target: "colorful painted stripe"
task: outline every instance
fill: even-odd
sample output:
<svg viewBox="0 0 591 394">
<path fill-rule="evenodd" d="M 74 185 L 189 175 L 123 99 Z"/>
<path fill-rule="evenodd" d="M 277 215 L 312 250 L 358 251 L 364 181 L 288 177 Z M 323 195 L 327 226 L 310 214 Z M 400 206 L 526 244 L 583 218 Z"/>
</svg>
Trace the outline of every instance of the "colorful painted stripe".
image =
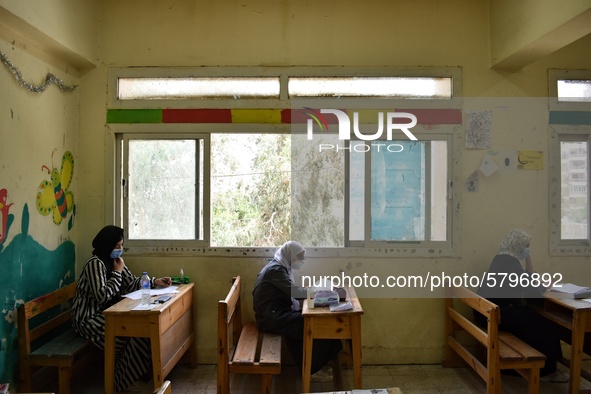
<svg viewBox="0 0 591 394">
<path fill-rule="evenodd" d="M 579 125 L 591 125 L 591 112 L 577 111 L 552 111 L 549 115 L 549 124 Z"/>
<path fill-rule="evenodd" d="M 311 118 L 310 113 L 320 113 L 320 109 L 108 109 L 107 114 L 107 123 L 192 123 L 196 124 L 200 123 L 245 124 L 304 124 Z M 375 123 L 378 118 L 377 112 L 405 112 L 414 114 L 417 118 L 419 124 L 427 125 L 444 124 L 462 124 L 462 111 L 458 109 L 399 109 L 397 110 L 342 110 L 349 114 L 352 120 L 352 112 L 358 112 L 360 123 Z M 337 117 L 326 113 L 325 119 L 328 124 L 337 124 Z"/>
</svg>

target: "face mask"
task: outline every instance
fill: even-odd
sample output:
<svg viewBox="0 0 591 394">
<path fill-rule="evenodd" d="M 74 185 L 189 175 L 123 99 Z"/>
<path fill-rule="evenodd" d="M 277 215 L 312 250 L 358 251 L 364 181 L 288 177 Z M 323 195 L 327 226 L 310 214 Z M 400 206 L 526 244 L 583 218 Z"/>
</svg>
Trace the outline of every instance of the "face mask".
<svg viewBox="0 0 591 394">
<path fill-rule="evenodd" d="M 110 257 L 114 259 L 115 259 L 119 258 L 122 254 L 123 250 L 121 249 L 115 249 L 111 252 Z"/>
<path fill-rule="evenodd" d="M 296 260 L 291 263 L 291 266 L 292 270 L 298 270 L 303 266 L 304 262 L 304 260 Z"/>
<path fill-rule="evenodd" d="M 519 257 L 520 259 L 524 259 L 528 257 L 530 253 L 530 249 L 531 248 L 527 247 L 523 249 L 520 256 Z"/>
</svg>

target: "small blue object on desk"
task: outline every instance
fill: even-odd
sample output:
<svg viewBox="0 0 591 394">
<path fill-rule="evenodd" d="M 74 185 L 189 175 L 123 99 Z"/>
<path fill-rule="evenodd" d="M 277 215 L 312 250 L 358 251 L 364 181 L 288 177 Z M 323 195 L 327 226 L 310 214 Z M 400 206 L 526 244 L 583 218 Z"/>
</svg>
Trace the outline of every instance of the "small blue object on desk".
<svg viewBox="0 0 591 394">
<path fill-rule="evenodd" d="M 319 307 L 335 305 L 339 303 L 339 295 L 336 291 L 320 289 L 318 290 L 314 290 L 314 306 Z"/>
</svg>

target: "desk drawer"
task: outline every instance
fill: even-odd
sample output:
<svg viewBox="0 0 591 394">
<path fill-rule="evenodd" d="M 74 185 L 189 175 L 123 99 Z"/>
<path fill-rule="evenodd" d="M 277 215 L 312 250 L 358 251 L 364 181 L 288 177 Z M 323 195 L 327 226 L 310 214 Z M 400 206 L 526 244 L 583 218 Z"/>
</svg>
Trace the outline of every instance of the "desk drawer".
<svg viewBox="0 0 591 394">
<path fill-rule="evenodd" d="M 352 325 L 351 322 L 352 316 L 334 315 L 336 316 L 323 316 L 307 317 L 305 321 L 309 326 L 314 338 L 335 339 L 346 339 L 352 337 L 351 330 Z M 305 335 L 311 335 L 308 331 Z"/>
</svg>

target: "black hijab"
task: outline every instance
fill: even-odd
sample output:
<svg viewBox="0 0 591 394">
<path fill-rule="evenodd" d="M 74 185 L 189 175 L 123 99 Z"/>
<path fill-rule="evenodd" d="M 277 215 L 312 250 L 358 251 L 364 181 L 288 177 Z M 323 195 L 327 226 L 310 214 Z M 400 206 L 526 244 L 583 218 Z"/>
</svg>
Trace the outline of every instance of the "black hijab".
<svg viewBox="0 0 591 394">
<path fill-rule="evenodd" d="M 107 277 L 110 278 L 113 270 L 113 258 L 110 257 L 111 253 L 119 242 L 124 239 L 124 231 L 122 228 L 112 225 L 108 225 L 101 229 L 92 242 L 93 249 L 93 254 L 99 258 L 105 264 L 107 271 Z"/>
</svg>

